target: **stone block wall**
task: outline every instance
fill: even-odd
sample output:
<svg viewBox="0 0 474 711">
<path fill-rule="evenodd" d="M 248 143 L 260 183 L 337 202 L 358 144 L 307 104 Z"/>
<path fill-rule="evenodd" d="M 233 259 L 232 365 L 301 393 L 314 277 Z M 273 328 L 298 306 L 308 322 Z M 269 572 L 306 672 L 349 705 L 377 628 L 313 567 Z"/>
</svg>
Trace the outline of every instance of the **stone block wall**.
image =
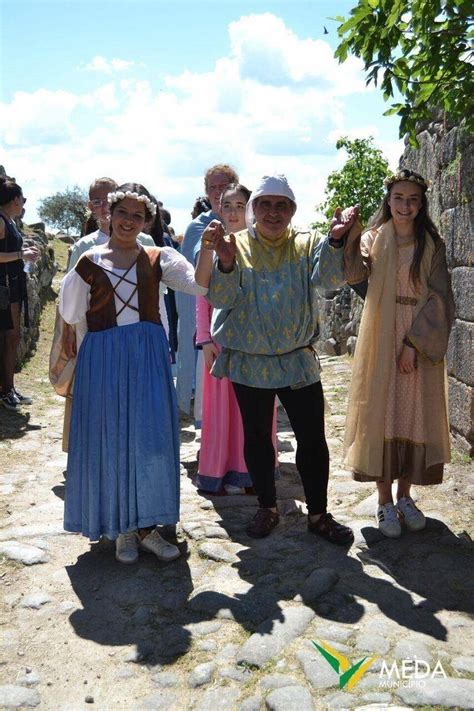
<svg viewBox="0 0 474 711">
<path fill-rule="evenodd" d="M 462 126 L 451 125 L 441 116 L 436 116 L 433 121 L 420 126 L 418 136 L 419 147 L 415 149 L 407 145 L 400 161 L 400 165 L 416 171 L 433 182 L 429 197 L 431 215 L 446 242 L 448 265 L 451 272 L 453 289 L 456 307 L 454 324 L 447 353 L 448 371 L 449 409 L 451 431 L 457 446 L 472 456 L 474 445 L 473 419 L 474 401 L 474 287 L 473 236 L 472 229 L 474 210 L 473 198 L 474 136 L 466 132 Z M 346 288 L 329 298 L 321 298 L 320 307 L 323 321 L 320 336 L 320 348 L 325 352 L 336 354 L 354 351 L 362 307 L 362 300 L 350 289 Z"/>
<path fill-rule="evenodd" d="M 39 327 L 41 312 L 44 302 L 48 295 L 57 267 L 54 257 L 54 251 L 47 238 L 43 223 L 24 228 L 24 247 L 33 244 L 40 249 L 40 256 L 31 271 L 27 276 L 28 301 L 30 325 L 28 329 L 24 327 L 22 318 L 21 329 L 21 340 L 18 352 L 18 364 L 34 350 L 39 337 Z"/>
<path fill-rule="evenodd" d="M 468 133 L 460 126 L 446 124 L 441 118 L 421 127 L 418 136 L 421 149 L 415 150 L 407 146 L 401 160 L 402 164 L 423 174 L 431 180 L 430 205 L 431 214 L 446 242 L 448 265 L 451 271 L 453 289 L 456 307 L 454 324 L 447 353 L 448 371 L 449 408 L 452 435 L 459 446 L 472 455 L 474 443 L 473 420 L 474 398 L 474 284 L 473 239 L 472 229 L 474 213 L 473 194 L 474 136 Z"/>
</svg>

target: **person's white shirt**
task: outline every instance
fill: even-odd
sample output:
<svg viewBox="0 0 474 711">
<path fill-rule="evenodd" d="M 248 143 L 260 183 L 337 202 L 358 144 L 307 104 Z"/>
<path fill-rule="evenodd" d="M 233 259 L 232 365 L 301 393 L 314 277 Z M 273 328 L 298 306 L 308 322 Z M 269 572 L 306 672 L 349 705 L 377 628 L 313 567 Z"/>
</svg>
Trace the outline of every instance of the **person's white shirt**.
<svg viewBox="0 0 474 711">
<path fill-rule="evenodd" d="M 63 319 L 69 324 L 75 326 L 78 340 L 78 349 L 87 330 L 86 317 L 90 301 L 90 285 L 83 280 L 74 268 L 67 274 L 62 283 L 59 304 L 59 311 Z M 203 295 L 207 294 L 207 288 L 199 286 L 195 281 L 194 268 L 181 254 L 171 247 L 163 247 L 160 254 L 160 265 L 162 272 L 162 284 L 175 290 L 195 295 Z M 127 302 L 134 290 L 134 285 L 119 279 L 125 270 L 112 269 L 106 268 L 106 273 L 114 287 L 118 285 L 118 292 L 121 298 L 115 296 L 116 311 L 120 312 L 123 302 Z M 134 323 L 139 320 L 138 307 L 138 294 L 136 290 L 129 302 L 135 309 L 125 308 L 117 318 L 117 325 L 122 326 Z M 160 288 L 159 304 L 161 321 L 168 336 L 168 324 L 163 296 Z M 89 252 L 88 257 L 96 264 L 102 267 L 102 252 L 100 245 Z M 136 264 L 129 272 L 129 280 L 136 283 Z"/>
<path fill-rule="evenodd" d="M 67 268 L 67 272 L 73 270 L 80 258 L 87 252 L 95 248 L 106 244 L 111 236 L 100 229 L 81 238 L 73 245 L 69 254 Z M 160 298 L 159 305 L 161 320 L 167 336 L 169 339 L 169 326 L 164 296 L 167 290 L 165 285 L 160 282 Z M 140 232 L 137 238 L 137 242 L 143 246 L 155 246 L 154 240 L 150 235 Z"/>
</svg>

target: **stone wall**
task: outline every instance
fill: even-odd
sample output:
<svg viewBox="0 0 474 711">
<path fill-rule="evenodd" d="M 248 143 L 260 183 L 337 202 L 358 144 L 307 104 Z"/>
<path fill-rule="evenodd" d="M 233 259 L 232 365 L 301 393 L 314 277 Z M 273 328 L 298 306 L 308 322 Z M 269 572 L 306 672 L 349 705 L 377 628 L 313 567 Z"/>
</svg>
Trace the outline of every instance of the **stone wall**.
<svg viewBox="0 0 474 711">
<path fill-rule="evenodd" d="M 21 342 L 18 351 L 18 363 L 22 362 L 34 349 L 39 336 L 39 325 L 42 307 L 49 294 L 53 278 L 57 268 L 54 257 L 54 251 L 48 242 L 43 223 L 39 223 L 25 228 L 24 236 L 24 247 L 34 243 L 40 250 L 40 257 L 35 263 L 27 277 L 28 300 L 30 324 L 28 330 L 24 327 L 22 318 Z"/>
<path fill-rule="evenodd" d="M 474 358 L 473 347 L 474 325 L 474 285 L 472 224 L 473 220 L 473 201 L 474 137 L 460 126 L 448 125 L 441 116 L 433 121 L 420 126 L 418 136 L 419 146 L 416 150 L 407 145 L 399 164 L 416 171 L 433 182 L 430 194 L 430 211 L 446 242 L 448 265 L 451 271 L 456 308 L 456 318 L 450 340 L 448 352 L 449 412 L 452 435 L 457 445 L 472 456 L 474 443 L 473 422 L 474 396 Z M 362 309 L 362 300 L 348 287 L 329 298 L 321 298 L 320 305 L 323 321 L 320 337 L 321 349 L 332 354 L 353 353 Z"/>
</svg>

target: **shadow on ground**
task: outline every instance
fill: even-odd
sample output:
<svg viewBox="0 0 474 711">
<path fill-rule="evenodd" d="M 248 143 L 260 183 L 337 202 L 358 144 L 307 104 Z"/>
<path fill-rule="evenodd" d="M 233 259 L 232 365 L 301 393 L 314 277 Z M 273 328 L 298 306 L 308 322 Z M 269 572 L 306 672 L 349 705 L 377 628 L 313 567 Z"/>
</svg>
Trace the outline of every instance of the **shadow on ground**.
<svg viewBox="0 0 474 711">
<path fill-rule="evenodd" d="M 95 545 L 67 570 L 73 587 L 84 608 L 71 614 L 70 621 L 78 635 L 104 645 L 136 645 L 135 661 L 144 661 L 149 665 L 170 664 L 191 650 L 193 625 L 217 619 L 232 619 L 248 632 L 270 633 L 276 620 L 285 620 L 285 604 L 300 595 L 297 601 L 313 610 L 319 619 L 356 625 L 365 615 L 364 601 L 376 606 L 384 617 L 402 628 L 427 635 L 436 640 L 447 639 L 447 629 L 435 615 L 442 610 L 474 613 L 473 542 L 457 536 L 441 521 L 429 517 L 425 530 L 417 533 L 404 532 L 399 540 L 387 539 L 375 528 L 360 521 L 354 522 L 356 541 L 350 549 L 333 545 L 307 532 L 305 515 L 290 503 L 304 498 L 295 465 L 283 463 L 277 487 L 282 510 L 289 511 L 268 539 L 252 540 L 245 533 L 247 523 L 256 511 L 257 503 L 255 496 L 224 496 L 202 495 L 193 508 L 192 517 L 207 524 L 205 500 L 209 501 L 220 518 L 216 525 L 222 529 L 223 537 L 197 538 L 191 544 L 199 549 L 200 557 L 193 556 L 191 569 L 186 542 L 178 541 L 183 553 L 181 559 L 170 564 L 159 563 L 151 554 L 141 557 L 138 565 L 126 566 L 117 564 L 114 558 L 114 543 L 105 541 Z M 318 568 L 335 572 L 337 581 L 321 594 L 315 595 L 307 579 Z M 202 544 L 212 544 L 229 556 L 229 563 L 208 560 Z M 187 478 L 194 479 L 197 467 L 196 460 L 184 462 Z M 288 433 L 284 422 L 279 422 L 279 435 Z M 173 541 L 173 531 L 168 528 L 164 535 Z"/>
<path fill-rule="evenodd" d="M 170 664 L 190 650 L 193 636 L 187 626 L 216 619 L 233 619 L 248 632 L 269 633 L 275 621 L 285 619 L 284 603 L 301 594 L 303 604 L 313 609 L 319 619 L 355 624 L 365 615 L 364 601 L 375 604 L 384 616 L 401 627 L 441 640 L 447 639 L 447 630 L 435 615 L 441 610 L 474 613 L 472 565 L 474 544 L 455 535 L 440 521 L 429 518 L 426 530 L 415 534 L 405 532 L 399 540 L 387 540 L 372 526 L 361 528 L 351 555 L 348 549 L 335 546 L 306 532 L 306 517 L 299 512 L 285 517 L 268 539 L 252 540 L 245 533 L 246 524 L 256 509 L 255 496 L 208 497 L 221 517 L 219 524 L 230 536 L 230 540 L 212 539 L 212 543 L 234 551 L 235 563 L 208 562 L 209 570 L 199 587 L 194 589 L 186 544 L 181 542 L 182 558 L 171 564 L 159 563 L 151 554 L 141 555 L 139 565 L 119 566 L 114 559 L 114 543 L 106 541 L 95 545 L 66 570 L 83 609 L 72 614 L 69 620 L 79 636 L 109 646 L 136 645 L 135 661 L 156 664 Z M 315 599 L 305 582 L 311 572 L 319 568 L 332 569 L 340 578 L 330 590 Z M 279 490 L 284 496 L 298 488 L 296 473 L 287 466 Z M 376 577 L 367 571 L 367 566 L 378 566 L 384 577 Z M 411 593 L 416 593 L 417 601 L 412 600 Z"/>
<path fill-rule="evenodd" d="M 30 423 L 31 416 L 30 413 L 18 411 L 17 412 L 8 410 L 3 407 L 0 407 L 0 441 L 11 439 L 11 440 L 20 439 L 29 433 L 29 432 L 42 429 L 42 425 Z"/>
</svg>

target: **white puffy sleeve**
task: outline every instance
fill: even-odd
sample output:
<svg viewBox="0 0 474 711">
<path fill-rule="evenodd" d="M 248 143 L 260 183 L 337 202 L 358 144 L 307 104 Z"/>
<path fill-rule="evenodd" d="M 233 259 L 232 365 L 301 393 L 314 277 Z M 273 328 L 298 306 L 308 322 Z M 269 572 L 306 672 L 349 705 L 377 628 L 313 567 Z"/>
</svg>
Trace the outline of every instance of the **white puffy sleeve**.
<svg viewBox="0 0 474 711">
<path fill-rule="evenodd" d="M 77 324 L 85 320 L 85 315 L 89 308 L 90 300 L 90 287 L 79 275 L 74 268 L 66 276 L 62 281 L 59 300 L 59 311 L 65 322 L 71 325 Z"/>
<path fill-rule="evenodd" d="M 192 295 L 205 295 L 208 289 L 197 284 L 194 277 L 194 267 L 184 256 L 171 247 L 163 247 L 160 253 L 160 264 L 162 271 L 162 280 L 164 284 L 174 290 L 183 292 Z"/>
</svg>

